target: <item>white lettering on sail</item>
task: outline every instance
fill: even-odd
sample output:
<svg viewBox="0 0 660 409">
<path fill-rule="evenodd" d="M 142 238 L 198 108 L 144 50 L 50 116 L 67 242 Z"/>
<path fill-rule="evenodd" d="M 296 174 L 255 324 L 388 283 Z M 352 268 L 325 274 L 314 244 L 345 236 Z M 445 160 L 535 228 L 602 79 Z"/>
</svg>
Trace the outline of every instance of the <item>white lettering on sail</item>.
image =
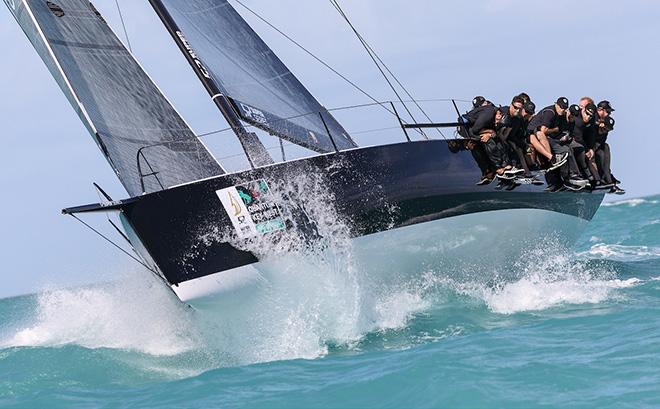
<svg viewBox="0 0 660 409">
<path fill-rule="evenodd" d="M 243 113 L 246 118 L 265 125 L 269 125 L 267 119 L 264 113 L 257 109 L 243 103 L 241 103 L 241 107 L 243 111 Z"/>
<path fill-rule="evenodd" d="M 211 79 L 210 75 L 208 71 L 201 62 L 192 48 L 184 36 L 180 31 L 176 31 L 176 33 L 192 59 L 204 77 Z"/>
<path fill-rule="evenodd" d="M 5 3 L 9 6 L 11 10 L 16 10 L 15 0 L 5 0 Z"/>
</svg>

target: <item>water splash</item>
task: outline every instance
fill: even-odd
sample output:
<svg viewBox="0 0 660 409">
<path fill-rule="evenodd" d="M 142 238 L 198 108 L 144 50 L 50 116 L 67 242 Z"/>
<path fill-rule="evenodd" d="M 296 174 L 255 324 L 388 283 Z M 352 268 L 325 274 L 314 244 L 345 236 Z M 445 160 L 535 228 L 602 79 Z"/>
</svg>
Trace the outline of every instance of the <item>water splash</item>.
<svg viewBox="0 0 660 409">
<path fill-rule="evenodd" d="M 130 350 L 158 356 L 172 356 L 192 350 L 198 345 L 199 340 L 195 338 L 195 332 L 190 323 L 190 311 L 174 299 L 169 290 L 150 276 L 139 274 L 124 277 L 118 282 L 73 289 L 61 289 L 46 291 L 36 296 L 36 304 L 26 324 L 7 330 L 0 340 L 0 348 L 19 347 L 55 347 L 69 345 L 77 345 L 92 349 L 105 348 Z"/>
<path fill-rule="evenodd" d="M 471 294 L 481 297 L 491 311 L 502 314 L 510 314 L 522 312 L 538 311 L 569 304 L 597 304 L 609 299 L 617 289 L 630 287 L 638 283 L 638 279 L 619 280 L 614 269 L 602 263 L 592 264 L 576 259 L 572 253 L 557 247 L 540 249 L 529 256 L 525 265 L 522 266 L 520 279 L 510 282 L 500 282 L 493 286 L 475 288 L 468 290 Z"/>
</svg>

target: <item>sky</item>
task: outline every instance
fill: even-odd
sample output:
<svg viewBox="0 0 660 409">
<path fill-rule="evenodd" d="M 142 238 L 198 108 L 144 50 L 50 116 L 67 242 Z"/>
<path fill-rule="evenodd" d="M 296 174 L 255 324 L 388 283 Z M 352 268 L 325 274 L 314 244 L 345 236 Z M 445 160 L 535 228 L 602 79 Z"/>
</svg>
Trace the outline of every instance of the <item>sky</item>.
<svg viewBox="0 0 660 409">
<path fill-rule="evenodd" d="M 660 82 L 657 78 L 660 2 L 649 0 L 619 2 L 555 0 L 549 1 L 509 0 L 478 0 L 467 2 L 427 0 L 363 0 L 340 1 L 355 25 L 417 99 L 468 99 L 481 94 L 499 104 L 507 104 L 513 95 L 526 91 L 540 109 L 564 95 L 574 102 L 584 95 L 613 102 L 617 125 L 609 140 L 613 154 L 612 167 L 628 192 L 628 198 L 660 193 L 656 160 L 660 139 L 650 132 L 655 116 L 653 102 L 660 92 Z M 0 5 L 0 110 L 2 146 L 0 150 L 0 182 L 3 190 L 0 205 L 2 297 L 110 279 L 128 272 L 143 273 L 133 262 L 73 220 L 60 214 L 61 208 L 99 201 L 91 182 L 97 182 L 116 199 L 127 195 L 9 11 Z M 355 37 L 327 0 L 246 0 L 242 1 L 380 100 L 395 99 Z M 226 124 L 147 2 L 120 0 L 128 34 L 136 58 L 198 134 L 225 128 Z M 237 9 L 326 108 L 371 102 L 365 97 L 236 4 Z M 227 132 L 204 138 L 219 159 L 239 153 L 237 144 Z M 351 133 L 393 125 L 365 122 L 378 116 L 337 114 Z M 114 0 L 98 0 L 93 3 L 123 40 L 123 33 Z M 435 121 L 450 121 L 456 118 L 446 103 L 430 102 L 424 105 Z M 395 141 L 400 133 L 356 133 L 360 145 Z M 101 215 L 85 219 L 112 236 L 112 229 Z M 224 159 L 229 168 L 242 166 L 233 157 Z"/>
</svg>

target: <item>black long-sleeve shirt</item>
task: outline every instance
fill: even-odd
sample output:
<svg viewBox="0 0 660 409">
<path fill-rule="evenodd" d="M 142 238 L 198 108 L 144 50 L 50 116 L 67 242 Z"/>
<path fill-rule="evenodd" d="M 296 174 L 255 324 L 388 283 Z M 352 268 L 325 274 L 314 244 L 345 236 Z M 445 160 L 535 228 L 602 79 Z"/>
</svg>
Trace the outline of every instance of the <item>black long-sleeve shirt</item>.
<svg viewBox="0 0 660 409">
<path fill-rule="evenodd" d="M 498 108 L 493 105 L 489 105 L 476 108 L 469 113 L 468 112 L 468 117 L 472 125 L 469 130 L 471 135 L 474 137 L 478 137 L 479 134 L 484 130 L 490 129 L 495 130 L 495 119 Z"/>
</svg>

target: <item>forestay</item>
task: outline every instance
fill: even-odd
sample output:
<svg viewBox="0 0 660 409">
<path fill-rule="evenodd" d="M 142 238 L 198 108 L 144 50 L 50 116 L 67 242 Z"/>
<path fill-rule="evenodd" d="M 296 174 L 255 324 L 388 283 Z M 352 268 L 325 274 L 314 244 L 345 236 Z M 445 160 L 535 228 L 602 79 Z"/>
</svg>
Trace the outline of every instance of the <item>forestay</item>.
<svg viewBox="0 0 660 409">
<path fill-rule="evenodd" d="M 92 4 L 85 0 L 5 0 L 8 6 L 115 171 L 129 194 L 133 196 L 224 173 L 221 167 L 118 39 Z"/>
<path fill-rule="evenodd" d="M 234 109 L 243 120 L 270 133 L 319 152 L 329 152 L 334 150 L 333 141 L 340 150 L 357 146 L 344 129 L 328 111 L 319 103 L 226 0 L 149 0 L 163 18 L 164 12 L 175 22 L 175 27 L 166 23 L 168 29 L 177 31 L 172 34 L 180 39 L 194 59 L 203 81 L 212 82 L 219 91 L 231 101 Z"/>
</svg>

